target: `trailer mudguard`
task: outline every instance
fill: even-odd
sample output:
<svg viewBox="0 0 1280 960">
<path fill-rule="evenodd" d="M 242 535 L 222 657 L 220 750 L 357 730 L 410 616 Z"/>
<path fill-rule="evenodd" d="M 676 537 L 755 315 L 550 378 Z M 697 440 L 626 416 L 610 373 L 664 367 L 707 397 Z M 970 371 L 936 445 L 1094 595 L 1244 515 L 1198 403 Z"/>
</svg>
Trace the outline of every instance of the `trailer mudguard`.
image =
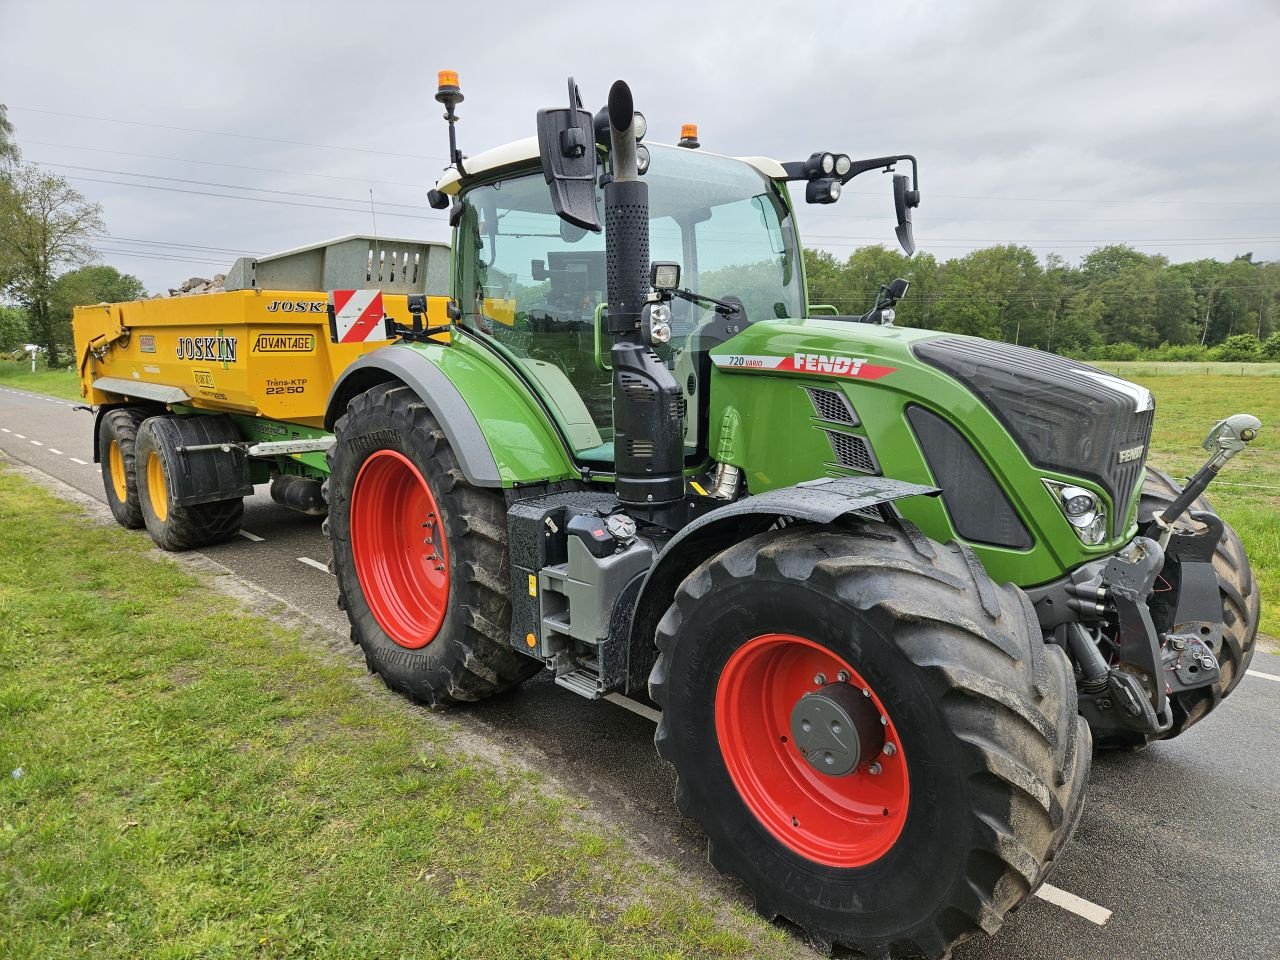
<svg viewBox="0 0 1280 960">
<path fill-rule="evenodd" d="M 939 496 L 940 488 L 870 476 L 866 477 L 821 478 L 751 496 L 709 512 L 681 529 L 664 547 L 642 583 L 635 601 L 628 640 L 627 691 L 632 694 L 644 691 L 657 653 L 653 639 L 657 624 L 670 604 L 679 583 L 708 557 L 751 536 L 764 531 L 783 518 L 827 525 L 849 514 L 913 496 Z"/>
<path fill-rule="evenodd" d="M 173 473 L 167 477 L 173 504 L 181 506 L 193 505 L 254 495 L 248 457 L 238 443 L 242 437 L 231 418 L 225 415 L 193 416 L 161 415 L 148 420 L 160 446 L 173 454 Z"/>
</svg>

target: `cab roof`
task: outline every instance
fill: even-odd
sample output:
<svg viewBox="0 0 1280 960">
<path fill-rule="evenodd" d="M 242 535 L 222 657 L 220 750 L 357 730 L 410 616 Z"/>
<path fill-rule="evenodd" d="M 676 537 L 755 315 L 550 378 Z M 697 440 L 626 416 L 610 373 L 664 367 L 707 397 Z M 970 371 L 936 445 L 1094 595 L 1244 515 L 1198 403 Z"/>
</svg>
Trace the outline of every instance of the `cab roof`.
<svg viewBox="0 0 1280 960">
<path fill-rule="evenodd" d="M 508 168 L 525 166 L 539 161 L 539 149 L 536 137 L 529 137 L 499 146 L 464 159 L 463 164 L 466 171 L 466 177 L 461 176 L 456 167 L 451 167 L 444 172 L 436 183 L 436 190 L 455 196 L 461 188 L 464 179 L 471 180 Z M 765 176 L 774 179 L 786 179 L 786 174 L 780 162 L 764 157 L 737 157 L 731 158 L 752 166 Z M 674 149 L 670 145 L 656 144 L 646 144 L 661 149 Z M 698 150 L 705 155 L 711 151 Z"/>
</svg>

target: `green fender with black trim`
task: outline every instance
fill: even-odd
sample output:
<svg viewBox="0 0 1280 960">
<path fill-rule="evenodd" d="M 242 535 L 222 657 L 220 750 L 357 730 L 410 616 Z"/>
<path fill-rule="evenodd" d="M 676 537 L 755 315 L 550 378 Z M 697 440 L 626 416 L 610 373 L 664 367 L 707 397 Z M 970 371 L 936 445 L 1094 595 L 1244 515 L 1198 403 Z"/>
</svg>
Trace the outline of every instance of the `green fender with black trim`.
<svg viewBox="0 0 1280 960">
<path fill-rule="evenodd" d="M 353 397 L 380 383 L 396 379 L 413 389 L 439 421 L 469 483 L 476 487 L 509 488 L 581 477 L 581 472 L 573 463 L 555 417 L 519 374 L 494 353 L 472 342 L 466 334 L 457 333 L 450 345 L 399 343 L 366 354 L 345 370 L 332 389 L 326 410 L 325 427 L 331 431 Z"/>
</svg>

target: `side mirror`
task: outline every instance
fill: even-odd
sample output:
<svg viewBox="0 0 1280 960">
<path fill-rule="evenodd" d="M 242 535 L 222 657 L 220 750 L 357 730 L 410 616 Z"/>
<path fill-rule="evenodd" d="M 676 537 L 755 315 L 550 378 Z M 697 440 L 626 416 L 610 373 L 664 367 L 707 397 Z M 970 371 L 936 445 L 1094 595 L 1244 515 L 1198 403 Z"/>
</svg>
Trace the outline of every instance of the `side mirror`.
<svg viewBox="0 0 1280 960">
<path fill-rule="evenodd" d="M 895 233 L 905 253 L 910 257 L 915 251 L 915 243 L 913 235 L 911 209 L 918 205 L 920 200 L 919 191 L 908 189 L 909 179 L 906 174 L 895 174 L 893 178 L 894 199 L 897 224 Z"/>
<path fill-rule="evenodd" d="M 535 259 L 531 261 L 531 276 L 533 280 L 539 282 L 548 280 L 550 275 L 547 269 L 545 261 L 541 259 Z"/>
<path fill-rule="evenodd" d="M 537 120 L 539 151 L 544 178 L 550 188 L 552 203 L 557 215 L 567 223 L 598 233 L 602 228 L 596 202 L 596 163 L 595 134 L 592 114 L 581 107 L 581 97 L 571 76 L 568 81 L 569 105 L 568 109 L 544 109 L 538 111 Z"/>
<path fill-rule="evenodd" d="M 910 285 L 910 282 L 902 278 L 898 278 L 889 283 L 887 292 L 889 297 L 895 302 L 900 300 L 905 296 Z"/>
</svg>

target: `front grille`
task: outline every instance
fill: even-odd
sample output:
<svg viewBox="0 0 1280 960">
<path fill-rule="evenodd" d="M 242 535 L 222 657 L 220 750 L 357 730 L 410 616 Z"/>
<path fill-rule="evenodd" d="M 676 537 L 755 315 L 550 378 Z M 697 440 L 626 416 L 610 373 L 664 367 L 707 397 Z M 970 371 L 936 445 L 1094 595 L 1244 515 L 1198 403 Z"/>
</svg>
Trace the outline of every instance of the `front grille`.
<svg viewBox="0 0 1280 960">
<path fill-rule="evenodd" d="M 944 337 L 918 342 L 912 349 L 921 359 L 959 380 L 989 408 L 1018 444 L 1031 463 L 1045 469 L 1090 480 L 1106 491 L 1113 503 L 1112 536 L 1123 534 L 1127 504 L 1141 478 L 1154 414 L 1148 391 L 1077 361 L 1013 345 L 956 337 Z M 1140 445 L 1143 451 L 1136 460 L 1121 463 L 1120 452 Z"/>
<path fill-rule="evenodd" d="M 807 392 L 813 405 L 818 419 L 836 423 L 843 423 L 856 426 L 860 424 L 860 420 L 851 405 L 843 394 L 836 391 L 818 388 L 807 388 Z"/>
<path fill-rule="evenodd" d="M 869 444 L 863 437 L 831 430 L 825 431 L 835 455 L 836 461 L 840 466 L 866 474 L 879 474 L 878 465 Z"/>
</svg>

